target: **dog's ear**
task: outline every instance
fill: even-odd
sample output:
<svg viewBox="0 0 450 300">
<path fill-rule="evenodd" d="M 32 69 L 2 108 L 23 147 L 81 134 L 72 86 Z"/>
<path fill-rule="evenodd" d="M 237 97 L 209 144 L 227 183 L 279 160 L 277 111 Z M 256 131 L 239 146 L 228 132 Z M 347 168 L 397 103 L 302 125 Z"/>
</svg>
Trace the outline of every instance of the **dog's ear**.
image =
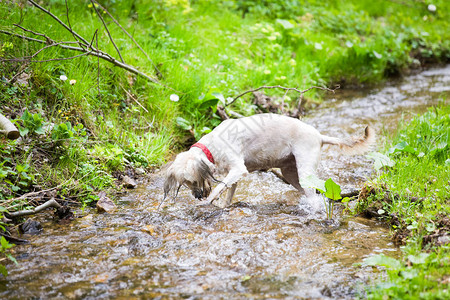
<svg viewBox="0 0 450 300">
<path fill-rule="evenodd" d="M 175 175 L 171 167 L 171 166 L 173 162 L 169 162 L 163 169 L 164 173 L 165 173 L 164 192 L 164 199 L 168 195 L 170 191 L 176 187 L 177 183 Z"/>
<path fill-rule="evenodd" d="M 213 170 L 212 172 L 211 168 L 208 166 L 209 165 L 202 160 L 200 161 L 199 161 L 197 170 L 196 175 L 198 176 L 197 181 L 200 185 L 202 192 L 203 197 L 208 197 L 211 191 L 212 187 L 212 183 L 213 181 L 217 182 L 213 175 Z"/>
<path fill-rule="evenodd" d="M 209 167 L 207 163 L 206 163 L 202 160 L 201 159 L 198 163 L 198 165 L 196 175 L 199 176 L 198 180 L 199 182 L 203 180 L 205 180 L 209 182 L 214 181 L 212 180 L 216 181 L 214 177 L 213 176 L 211 168 Z"/>
</svg>

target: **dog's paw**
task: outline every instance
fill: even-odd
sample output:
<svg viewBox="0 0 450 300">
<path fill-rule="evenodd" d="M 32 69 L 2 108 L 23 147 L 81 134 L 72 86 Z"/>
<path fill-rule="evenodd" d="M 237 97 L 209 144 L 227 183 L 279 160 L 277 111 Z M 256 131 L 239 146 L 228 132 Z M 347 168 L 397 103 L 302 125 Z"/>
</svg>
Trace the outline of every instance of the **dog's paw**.
<svg viewBox="0 0 450 300">
<path fill-rule="evenodd" d="M 212 201 L 211 200 L 211 204 L 212 204 L 220 208 L 224 208 L 228 206 L 228 204 L 225 200 L 218 198 L 220 199 L 216 199 Z"/>
</svg>

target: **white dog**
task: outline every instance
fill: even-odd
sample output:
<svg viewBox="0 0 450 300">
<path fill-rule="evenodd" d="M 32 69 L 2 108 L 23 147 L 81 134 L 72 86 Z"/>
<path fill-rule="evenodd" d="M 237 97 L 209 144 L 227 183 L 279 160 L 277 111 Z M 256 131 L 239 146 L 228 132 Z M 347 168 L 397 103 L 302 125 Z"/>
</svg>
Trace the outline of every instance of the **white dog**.
<svg viewBox="0 0 450 300">
<path fill-rule="evenodd" d="M 211 132 L 203 137 L 187 151 L 177 155 L 175 159 L 166 169 L 164 189 L 165 199 L 171 190 L 179 191 L 180 187 L 184 185 L 188 187 L 196 198 L 205 198 L 212 203 L 220 207 L 225 207 L 231 204 L 232 198 L 239 180 L 249 172 L 274 168 L 280 168 L 284 179 L 300 191 L 304 191 L 307 196 L 314 194 L 314 189 L 303 189 L 299 182 L 299 178 L 315 174 L 320 158 L 321 148 L 324 144 L 339 145 L 343 151 L 349 154 L 359 154 L 365 152 L 375 140 L 375 133 L 367 126 L 363 137 L 343 139 L 322 135 L 314 128 L 297 119 L 274 114 L 260 114 L 239 119 L 231 119 L 223 122 Z M 225 178 L 221 181 L 216 180 L 213 175 L 215 172 L 226 174 Z M 219 196 L 229 187 L 228 193 L 225 199 L 220 200 Z M 219 182 L 211 193 L 212 181 Z"/>
</svg>

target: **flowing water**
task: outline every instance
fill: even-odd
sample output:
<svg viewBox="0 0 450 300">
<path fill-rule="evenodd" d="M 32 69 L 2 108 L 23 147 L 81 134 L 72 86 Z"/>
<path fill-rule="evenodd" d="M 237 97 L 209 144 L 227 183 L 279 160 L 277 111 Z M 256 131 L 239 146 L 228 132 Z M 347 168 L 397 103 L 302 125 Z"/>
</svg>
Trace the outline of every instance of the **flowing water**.
<svg viewBox="0 0 450 300">
<path fill-rule="evenodd" d="M 42 222 L 44 231 L 41 235 L 23 237 L 30 241 L 29 245 L 16 246 L 13 251 L 19 265 L 8 264 L 9 277 L 0 279 L 0 299 L 34 298 L 84 299 L 105 298 L 219 299 L 223 298 L 240 299 L 284 298 L 299 299 L 350 299 L 363 292 L 363 285 L 380 274 L 374 269 L 357 265 L 366 257 L 378 253 L 396 256 L 399 250 L 390 242 L 388 230 L 375 221 L 345 216 L 338 207 L 332 225 L 324 221 L 325 213 L 312 210 L 309 204 L 301 202 L 299 194 L 271 173 L 254 173 L 241 181 L 235 196 L 236 203 L 223 210 L 194 200 L 188 191 L 181 191 L 176 202 L 167 201 L 163 209 L 156 211 L 162 196 L 163 178 L 156 172 L 147 183 L 119 198 L 117 211 L 110 214 L 97 214 L 95 210 L 79 212 L 80 217 L 67 225 L 58 225 L 48 212 L 34 217 Z M 339 136 L 362 133 L 366 124 L 373 126 L 377 131 L 393 131 L 399 120 L 438 102 L 441 94 L 450 92 L 450 66 L 424 72 L 367 92 L 356 92 L 339 91 L 335 99 L 330 99 L 304 119 L 325 134 Z M 331 147 L 325 148 L 319 174 L 323 178 L 332 178 L 345 187 L 359 187 L 372 173 L 372 163 L 363 156 L 343 156 Z"/>
</svg>

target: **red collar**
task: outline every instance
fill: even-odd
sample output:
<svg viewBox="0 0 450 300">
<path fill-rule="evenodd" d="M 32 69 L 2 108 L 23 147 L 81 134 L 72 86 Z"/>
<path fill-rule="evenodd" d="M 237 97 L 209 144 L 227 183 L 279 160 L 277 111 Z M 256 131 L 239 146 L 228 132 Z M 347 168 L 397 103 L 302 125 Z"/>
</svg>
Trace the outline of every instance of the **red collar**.
<svg viewBox="0 0 450 300">
<path fill-rule="evenodd" d="M 196 143 L 192 145 L 191 148 L 193 147 L 197 147 L 201 149 L 207 157 L 210 162 L 214 164 L 214 159 L 211 153 L 208 148 L 204 145 L 200 143 Z"/>
</svg>

